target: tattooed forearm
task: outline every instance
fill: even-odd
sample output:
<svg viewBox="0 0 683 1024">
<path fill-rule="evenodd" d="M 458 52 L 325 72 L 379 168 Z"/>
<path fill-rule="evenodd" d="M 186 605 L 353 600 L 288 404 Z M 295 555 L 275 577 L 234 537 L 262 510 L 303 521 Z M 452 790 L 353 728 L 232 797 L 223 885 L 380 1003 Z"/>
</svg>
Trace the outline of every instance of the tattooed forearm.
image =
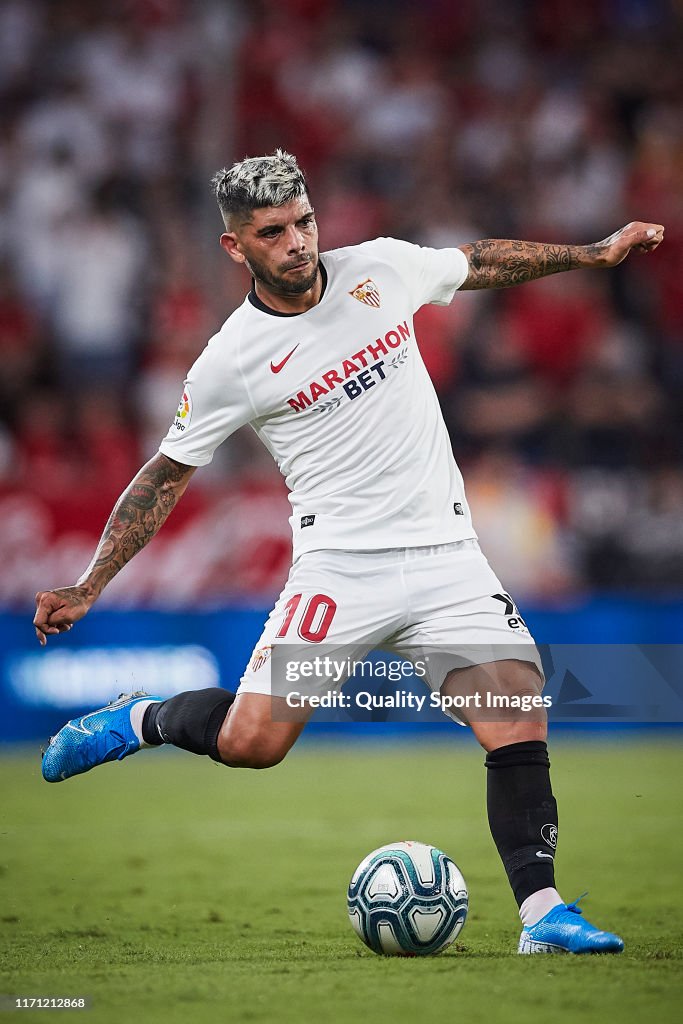
<svg viewBox="0 0 683 1024">
<path fill-rule="evenodd" d="M 106 585 L 138 551 L 142 549 L 160 529 L 186 488 L 194 468 L 177 463 L 159 453 L 144 466 L 117 502 L 107 523 L 91 563 L 76 584 L 83 590 L 83 596 L 97 597 Z"/>
<path fill-rule="evenodd" d="M 508 287 L 560 272 L 587 267 L 595 266 L 599 258 L 601 243 L 584 246 L 547 244 L 515 240 L 487 239 L 460 246 L 469 262 L 469 275 L 460 290 Z"/>
</svg>

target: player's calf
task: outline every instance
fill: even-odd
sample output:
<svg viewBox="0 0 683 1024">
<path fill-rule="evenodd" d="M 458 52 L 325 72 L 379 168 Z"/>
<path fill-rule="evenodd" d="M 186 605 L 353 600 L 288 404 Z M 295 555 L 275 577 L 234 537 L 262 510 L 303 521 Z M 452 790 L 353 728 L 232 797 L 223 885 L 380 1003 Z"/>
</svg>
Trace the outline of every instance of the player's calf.
<svg viewBox="0 0 683 1024">
<path fill-rule="evenodd" d="M 550 890 L 560 902 L 555 889 L 554 862 L 558 831 L 557 808 L 550 782 L 550 765 L 546 744 L 541 741 L 527 741 L 505 746 L 489 752 L 486 759 L 487 775 L 487 807 L 490 829 L 519 907 L 532 895 L 543 890 Z"/>
<path fill-rule="evenodd" d="M 149 745 L 169 744 L 199 755 L 205 755 L 226 766 L 259 769 L 271 767 L 282 761 L 304 727 L 304 721 L 278 721 L 274 711 L 280 699 L 257 693 L 246 693 L 238 696 L 220 688 L 208 688 L 203 690 L 183 692 L 159 704 L 152 704 L 145 710 L 141 725 L 141 738 Z"/>
<path fill-rule="evenodd" d="M 141 725 L 142 739 L 149 745 L 170 744 L 195 754 L 208 756 L 220 763 L 222 759 L 218 747 L 218 737 L 235 698 L 235 694 L 216 686 L 200 690 L 183 692 L 159 704 L 152 704 L 146 709 Z"/>
</svg>

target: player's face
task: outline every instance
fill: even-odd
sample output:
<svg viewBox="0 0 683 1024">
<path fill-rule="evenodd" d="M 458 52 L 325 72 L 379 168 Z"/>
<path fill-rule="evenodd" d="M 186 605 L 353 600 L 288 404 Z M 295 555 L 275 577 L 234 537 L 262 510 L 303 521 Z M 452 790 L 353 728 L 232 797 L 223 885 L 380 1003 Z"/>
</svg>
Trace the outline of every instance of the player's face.
<svg viewBox="0 0 683 1024">
<path fill-rule="evenodd" d="M 275 294 L 286 296 L 301 295 L 313 288 L 317 281 L 319 257 L 318 244 L 318 231 L 313 209 L 307 196 L 302 196 L 282 206 L 252 210 L 249 220 L 236 225 L 234 230 L 221 236 L 221 244 L 235 261 L 244 263 L 256 281 Z"/>
</svg>

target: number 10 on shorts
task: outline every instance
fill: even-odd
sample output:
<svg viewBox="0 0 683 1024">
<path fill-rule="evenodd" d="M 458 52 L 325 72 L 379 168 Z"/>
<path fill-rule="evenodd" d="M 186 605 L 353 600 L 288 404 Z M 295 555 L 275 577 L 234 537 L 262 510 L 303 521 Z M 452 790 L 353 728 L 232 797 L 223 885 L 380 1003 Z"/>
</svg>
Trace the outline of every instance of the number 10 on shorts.
<svg viewBox="0 0 683 1024">
<path fill-rule="evenodd" d="M 310 598 L 306 604 L 298 622 L 297 631 L 300 638 L 311 643 L 321 643 L 326 638 L 337 609 L 336 602 L 331 598 L 323 594 L 316 594 Z M 277 634 L 277 638 L 284 638 L 287 634 L 300 606 L 303 594 L 299 593 L 290 598 L 285 606 L 285 615 L 281 626 Z"/>
</svg>

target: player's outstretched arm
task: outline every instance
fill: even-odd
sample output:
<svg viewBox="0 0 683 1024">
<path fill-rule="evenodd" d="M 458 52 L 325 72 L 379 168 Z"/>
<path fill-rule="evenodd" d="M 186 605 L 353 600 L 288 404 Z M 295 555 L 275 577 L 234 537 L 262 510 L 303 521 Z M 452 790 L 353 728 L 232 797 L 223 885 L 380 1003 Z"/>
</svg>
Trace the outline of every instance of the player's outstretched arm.
<svg viewBox="0 0 683 1024">
<path fill-rule="evenodd" d="M 118 500 L 105 527 L 91 563 L 75 585 L 38 593 L 36 597 L 37 609 L 33 622 L 39 642 L 45 646 L 48 636 L 68 631 L 74 623 L 84 617 L 109 581 L 155 536 L 186 489 L 195 467 L 183 465 L 158 452 L 140 471 Z"/>
<path fill-rule="evenodd" d="M 652 252 L 663 240 L 664 227 L 659 224 L 632 222 L 602 241 L 583 246 L 551 244 L 515 240 L 487 239 L 460 246 L 470 264 L 468 276 L 460 290 L 492 288 L 504 288 L 568 270 L 613 267 L 623 261 L 633 248 L 641 252 Z"/>
</svg>

